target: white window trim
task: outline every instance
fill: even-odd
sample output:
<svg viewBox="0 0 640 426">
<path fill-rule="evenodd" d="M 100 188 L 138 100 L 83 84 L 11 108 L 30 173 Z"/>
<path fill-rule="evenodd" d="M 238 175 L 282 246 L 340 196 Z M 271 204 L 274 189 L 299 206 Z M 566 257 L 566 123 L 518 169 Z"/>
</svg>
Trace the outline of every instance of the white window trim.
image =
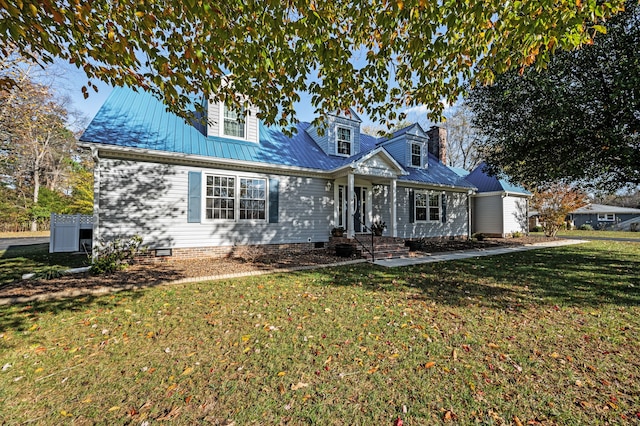
<svg viewBox="0 0 640 426">
<path fill-rule="evenodd" d="M 598 221 L 614 222 L 615 220 L 615 214 L 611 213 L 603 213 L 605 214 L 598 213 L 597 218 Z M 611 219 L 607 218 L 611 215 Z"/>
<path fill-rule="evenodd" d="M 424 164 L 424 144 L 422 144 L 418 142 L 410 142 L 409 145 L 409 162 L 408 166 L 410 167 L 417 168 L 422 168 Z M 414 165 L 413 162 L 413 147 L 414 145 L 419 147 L 420 149 L 420 165 Z"/>
<path fill-rule="evenodd" d="M 354 129 L 350 127 L 344 126 L 336 126 L 335 143 L 335 152 L 337 156 L 348 157 L 352 157 L 354 150 Z M 349 130 L 350 136 L 349 146 L 350 146 L 349 154 L 339 153 L 338 149 L 340 141 L 338 137 L 340 129 Z"/>
<path fill-rule="evenodd" d="M 202 173 L 202 193 L 203 201 L 201 204 L 201 215 L 203 223 L 236 223 L 251 224 L 268 223 L 269 219 L 269 207 L 270 203 L 269 196 L 269 176 L 253 174 L 231 174 L 225 171 L 210 170 Z M 207 185 L 207 176 L 234 178 L 234 219 L 223 219 L 207 218 L 206 211 L 207 210 L 206 203 L 207 197 L 206 193 Z M 265 181 L 265 219 L 240 219 L 240 179 L 261 179 Z"/>
<path fill-rule="evenodd" d="M 417 223 L 437 223 L 441 222 L 442 208 L 442 197 L 438 193 L 434 193 L 430 191 L 415 191 L 413 208 L 414 210 L 414 221 Z M 417 194 L 421 194 L 426 196 L 426 219 L 424 220 L 418 219 L 417 208 Z M 430 209 L 436 207 L 430 205 L 430 196 L 438 196 L 438 219 L 434 220 L 430 220 Z"/>
<path fill-rule="evenodd" d="M 248 138 L 248 121 L 249 112 L 250 108 L 244 108 L 245 113 L 244 124 L 244 138 L 224 134 L 224 126 L 225 118 L 224 114 L 226 106 L 225 102 L 219 102 L 219 123 L 218 127 L 219 131 L 219 137 L 223 138 L 236 140 L 243 141 L 250 141 Z"/>
</svg>

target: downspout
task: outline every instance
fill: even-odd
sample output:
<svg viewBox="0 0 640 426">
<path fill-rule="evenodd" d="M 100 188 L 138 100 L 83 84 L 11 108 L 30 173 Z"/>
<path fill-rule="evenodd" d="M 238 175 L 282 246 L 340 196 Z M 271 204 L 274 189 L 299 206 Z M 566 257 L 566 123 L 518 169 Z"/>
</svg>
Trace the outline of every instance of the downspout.
<svg viewBox="0 0 640 426">
<path fill-rule="evenodd" d="M 472 236 L 472 202 L 471 197 L 474 191 L 470 190 L 469 190 L 467 194 L 467 213 L 468 219 L 467 228 L 468 240 L 471 240 Z"/>
<path fill-rule="evenodd" d="M 100 186 L 100 163 L 99 152 L 96 147 L 91 147 L 91 152 L 94 163 L 94 188 L 93 211 L 92 241 L 92 253 L 96 253 L 97 244 L 100 238 L 99 231 L 99 214 Z"/>
</svg>

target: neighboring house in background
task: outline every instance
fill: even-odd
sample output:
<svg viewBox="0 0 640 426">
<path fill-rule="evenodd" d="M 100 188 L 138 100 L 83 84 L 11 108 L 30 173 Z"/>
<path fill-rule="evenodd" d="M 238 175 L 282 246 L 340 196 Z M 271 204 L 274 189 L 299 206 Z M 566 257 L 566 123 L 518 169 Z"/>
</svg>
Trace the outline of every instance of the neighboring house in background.
<svg viewBox="0 0 640 426">
<path fill-rule="evenodd" d="M 459 176 L 463 177 L 477 188 L 477 193 L 472 196 L 473 201 L 471 214 L 472 220 L 472 232 L 491 237 L 505 237 L 512 236 L 515 232 L 528 233 L 528 218 L 529 200 L 533 194 L 521 187 L 511 184 L 508 180 L 488 175 L 484 170 L 486 164 L 482 163 L 470 172 L 460 168 L 452 168 Z"/>
<path fill-rule="evenodd" d="M 614 226 L 622 222 L 626 222 L 635 219 L 640 218 L 640 209 L 622 207 L 598 204 L 591 204 L 575 210 L 571 213 L 569 218 L 575 227 L 579 227 L 585 224 L 591 225 L 594 229 L 609 228 Z"/>
<path fill-rule="evenodd" d="M 384 236 L 408 239 L 422 237 L 465 237 L 469 235 L 469 198 L 476 188 L 445 166 L 446 136 L 443 129 L 435 127 L 425 132 L 417 123 L 397 132 L 389 138 L 377 139 L 359 132 L 361 121 L 353 111 L 330 115 L 323 135 L 308 123 L 299 123 L 295 136 L 287 137 L 278 128 L 265 126 L 256 118 L 256 108 L 249 108 L 246 115 L 236 114 L 221 103 L 209 102 L 207 109 L 207 126 L 190 124 L 165 110 L 165 106 L 148 94 L 116 87 L 80 138 L 81 146 L 92 149 L 95 166 L 94 240 L 141 235 L 153 254 L 192 257 L 228 254 L 237 245 L 266 245 L 276 249 L 289 246 L 322 247 L 329 240 L 332 227 L 346 227 L 348 239 L 364 231 L 376 220 L 387 222 Z"/>
</svg>

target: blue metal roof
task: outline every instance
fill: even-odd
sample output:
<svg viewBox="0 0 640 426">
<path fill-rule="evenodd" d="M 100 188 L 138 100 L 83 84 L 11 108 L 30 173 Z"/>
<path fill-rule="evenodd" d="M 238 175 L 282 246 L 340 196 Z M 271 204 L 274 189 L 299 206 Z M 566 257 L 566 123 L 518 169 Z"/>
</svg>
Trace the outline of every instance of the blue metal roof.
<svg viewBox="0 0 640 426">
<path fill-rule="evenodd" d="M 448 167 L 459 176 L 464 178 L 465 177 L 469 175 L 469 171 L 461 167 L 457 167 L 449 166 Z"/>
<path fill-rule="evenodd" d="M 305 130 L 309 127 L 310 123 L 298 123 L 297 133 L 290 137 L 285 135 L 278 127 L 259 125 L 259 143 L 249 142 L 217 137 L 208 137 L 200 131 L 202 127 L 188 124 L 181 118 L 167 111 L 162 103 L 146 92 L 136 92 L 127 88 L 115 88 L 112 92 L 85 131 L 79 140 L 109 146 L 128 147 L 251 162 L 284 166 L 293 166 L 324 171 L 334 170 L 358 160 L 376 148 L 376 138 L 362 133 L 360 137 L 361 148 L 360 153 L 350 157 L 333 156 L 325 154 Z M 430 155 L 428 169 L 409 169 L 409 175 L 400 177 L 399 180 L 470 188 L 474 187 Z"/>
<path fill-rule="evenodd" d="M 512 184 L 506 179 L 500 179 L 495 176 L 489 176 L 484 170 L 487 164 L 483 162 L 479 165 L 470 173 L 464 178 L 477 187 L 479 192 L 507 192 L 516 193 L 524 195 L 531 195 L 531 193 L 522 187 Z"/>
</svg>

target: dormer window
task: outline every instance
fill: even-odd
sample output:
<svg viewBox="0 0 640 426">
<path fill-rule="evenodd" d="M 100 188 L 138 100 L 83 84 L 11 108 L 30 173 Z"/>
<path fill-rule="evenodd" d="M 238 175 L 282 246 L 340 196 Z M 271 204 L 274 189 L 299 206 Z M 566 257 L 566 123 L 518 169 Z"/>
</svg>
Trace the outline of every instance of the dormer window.
<svg viewBox="0 0 640 426">
<path fill-rule="evenodd" d="M 338 155 L 351 156 L 352 148 L 352 134 L 351 129 L 347 128 L 339 127 L 337 129 L 337 151 Z"/>
<path fill-rule="evenodd" d="M 224 104 L 224 114 L 223 135 L 238 138 L 245 139 L 245 111 L 242 107 L 239 112 Z"/>
<path fill-rule="evenodd" d="M 422 146 L 419 144 L 415 143 L 411 144 L 411 165 L 415 167 L 421 167 L 422 165 Z"/>
</svg>

